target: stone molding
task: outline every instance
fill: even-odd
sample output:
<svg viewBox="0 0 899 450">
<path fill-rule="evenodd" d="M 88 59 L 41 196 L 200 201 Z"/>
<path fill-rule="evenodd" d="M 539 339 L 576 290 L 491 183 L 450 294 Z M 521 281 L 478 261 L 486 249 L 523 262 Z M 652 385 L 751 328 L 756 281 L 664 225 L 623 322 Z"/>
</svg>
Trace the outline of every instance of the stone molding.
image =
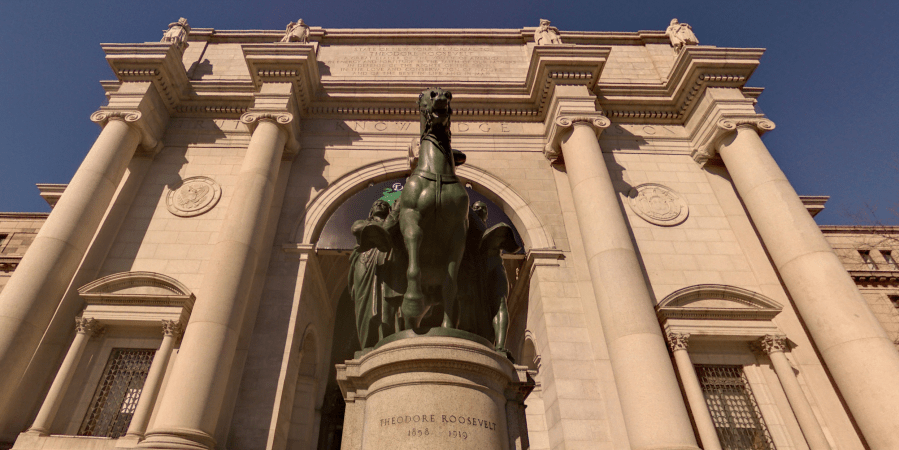
<svg viewBox="0 0 899 450">
<path fill-rule="evenodd" d="M 600 104 L 610 118 L 624 118 L 639 123 L 657 123 L 684 124 L 695 111 L 697 102 L 708 89 L 714 87 L 724 87 L 738 89 L 745 89 L 745 83 L 758 65 L 764 49 L 740 48 L 721 48 L 701 46 L 687 46 L 679 53 L 670 72 L 664 81 L 658 85 L 637 85 L 622 83 L 599 83 L 595 90 Z"/>
<path fill-rule="evenodd" d="M 774 122 L 768 119 L 763 114 L 722 114 L 705 125 L 691 153 L 691 157 L 700 165 L 704 165 L 717 154 L 717 147 L 726 136 L 735 131 L 740 127 L 751 127 L 761 135 L 776 128 Z"/>
<path fill-rule="evenodd" d="M 106 55 L 106 59 L 120 82 L 151 82 L 156 88 L 167 109 L 171 112 L 183 99 L 187 98 L 190 85 L 182 60 L 182 53 L 179 47 L 170 43 L 161 42 L 157 43 L 127 44 L 100 44 Z"/>
<path fill-rule="evenodd" d="M 103 332 L 103 325 L 97 320 L 93 318 L 87 317 L 80 317 L 75 319 L 76 327 L 76 332 L 82 334 L 86 334 L 90 336 L 97 336 Z"/>
<path fill-rule="evenodd" d="M 106 126 L 110 120 L 120 120 L 133 127 L 140 135 L 141 144 L 144 151 L 137 150 L 136 156 L 149 156 L 151 157 L 159 152 L 163 146 L 161 139 L 151 130 L 141 112 L 136 110 L 127 110 L 101 109 L 90 115 L 90 121 L 97 123 L 102 129 Z"/>
<path fill-rule="evenodd" d="M 680 350 L 687 351 L 689 344 L 689 339 L 691 335 L 688 333 L 668 332 L 666 336 L 669 347 L 672 352 Z"/>
<path fill-rule="evenodd" d="M 592 113 L 579 112 L 575 114 L 561 114 L 552 121 L 546 136 L 546 143 L 544 147 L 544 155 L 550 162 L 555 162 L 563 157 L 561 149 L 561 141 L 567 132 L 577 124 L 585 124 L 591 126 L 596 134 L 597 138 L 601 135 L 602 131 L 611 125 L 611 121 L 600 112 Z"/>
<path fill-rule="evenodd" d="M 299 138 L 300 134 L 299 122 L 292 113 L 284 111 L 274 111 L 252 110 L 241 115 L 240 122 L 246 125 L 252 134 L 255 130 L 259 122 L 265 120 L 271 121 L 277 125 L 286 132 L 288 136 L 284 151 L 284 159 L 290 159 L 297 154 L 300 148 Z"/>
<path fill-rule="evenodd" d="M 318 43 L 279 43 L 249 44 L 242 44 L 241 49 L 254 85 L 257 90 L 261 88 L 264 83 L 289 83 L 293 86 L 293 90 L 297 107 L 300 112 L 305 112 L 321 86 L 321 77 L 318 70 L 318 64 L 316 56 L 318 49 Z"/>
<path fill-rule="evenodd" d="M 782 335 L 766 335 L 757 341 L 759 348 L 766 354 L 778 352 L 784 353 L 790 348 L 786 336 Z"/>
<path fill-rule="evenodd" d="M 675 319 L 714 319 L 771 321 L 784 307 L 777 302 L 761 294 L 735 286 L 714 284 L 704 284 L 687 287 L 671 293 L 658 303 L 656 309 L 660 320 Z M 691 305 L 704 300 L 721 300 L 734 305 L 727 307 L 708 307 Z"/>
<path fill-rule="evenodd" d="M 181 307 L 189 315 L 191 311 L 196 297 L 184 284 L 169 276 L 152 272 L 122 272 L 106 276 L 78 288 L 78 292 L 88 305 L 120 305 L 124 306 L 135 305 Z"/>
</svg>

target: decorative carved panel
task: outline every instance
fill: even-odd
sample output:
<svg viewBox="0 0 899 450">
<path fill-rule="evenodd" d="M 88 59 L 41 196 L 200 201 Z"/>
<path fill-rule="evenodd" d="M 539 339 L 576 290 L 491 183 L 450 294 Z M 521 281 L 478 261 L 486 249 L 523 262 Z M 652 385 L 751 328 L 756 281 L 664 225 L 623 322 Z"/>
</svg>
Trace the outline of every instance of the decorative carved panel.
<svg viewBox="0 0 899 450">
<path fill-rule="evenodd" d="M 198 176 L 185 179 L 179 184 L 171 188 L 168 192 L 166 202 L 168 210 L 173 214 L 180 217 L 192 217 L 200 215 L 212 209 L 218 202 L 221 196 L 221 188 L 213 179 L 203 176 Z"/>
<path fill-rule="evenodd" d="M 632 188 L 628 194 L 628 198 L 631 209 L 639 216 L 650 223 L 661 226 L 676 226 L 686 220 L 689 211 L 686 201 L 679 194 L 669 187 L 655 183 L 645 183 Z"/>
</svg>

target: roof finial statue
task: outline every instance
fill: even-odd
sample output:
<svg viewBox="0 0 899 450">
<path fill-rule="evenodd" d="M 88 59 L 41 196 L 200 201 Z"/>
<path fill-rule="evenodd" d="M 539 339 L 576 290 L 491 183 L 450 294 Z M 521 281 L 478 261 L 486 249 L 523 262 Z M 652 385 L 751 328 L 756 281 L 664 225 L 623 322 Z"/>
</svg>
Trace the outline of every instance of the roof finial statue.
<svg viewBox="0 0 899 450">
<path fill-rule="evenodd" d="M 304 23 L 302 19 L 298 19 L 298 22 L 290 22 L 287 26 L 285 35 L 280 42 L 293 42 L 308 43 L 309 33 L 309 27 Z"/>
<path fill-rule="evenodd" d="M 164 32 L 164 35 L 160 42 L 169 43 L 178 47 L 183 51 L 187 48 L 188 44 L 186 42 L 191 29 L 186 19 L 182 17 L 176 22 L 170 23 L 168 30 Z"/>
<path fill-rule="evenodd" d="M 561 38 L 559 34 L 559 30 L 555 27 L 551 26 L 551 22 L 546 19 L 540 19 L 540 25 L 535 32 L 534 38 L 537 45 L 545 45 L 562 44 Z"/>
<path fill-rule="evenodd" d="M 683 23 L 679 23 L 677 19 L 673 18 L 665 33 L 670 39 L 672 45 L 678 53 L 687 45 L 697 45 L 699 42 L 692 30 L 692 28 L 689 24 Z"/>
</svg>

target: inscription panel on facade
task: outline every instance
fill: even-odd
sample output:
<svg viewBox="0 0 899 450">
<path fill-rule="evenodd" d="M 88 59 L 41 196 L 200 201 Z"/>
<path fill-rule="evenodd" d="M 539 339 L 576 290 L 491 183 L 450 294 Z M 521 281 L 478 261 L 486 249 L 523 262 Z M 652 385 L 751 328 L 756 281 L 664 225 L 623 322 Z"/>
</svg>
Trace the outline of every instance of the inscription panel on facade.
<svg viewBox="0 0 899 450">
<path fill-rule="evenodd" d="M 480 80 L 503 79 L 522 79 L 526 76 L 529 60 L 525 46 L 430 45 L 412 46 L 405 45 L 341 46 L 322 46 L 319 53 L 320 71 L 323 76 L 362 78 L 405 78 L 412 77 L 428 79 L 459 79 L 476 78 Z"/>
<path fill-rule="evenodd" d="M 498 448 L 503 440 L 500 433 L 505 432 L 495 417 L 491 418 L 491 414 L 474 414 L 469 411 L 441 412 L 425 409 L 415 413 L 397 414 L 387 414 L 376 418 L 377 433 L 383 443 L 389 443 L 391 448 L 440 448 L 473 449 Z"/>
</svg>

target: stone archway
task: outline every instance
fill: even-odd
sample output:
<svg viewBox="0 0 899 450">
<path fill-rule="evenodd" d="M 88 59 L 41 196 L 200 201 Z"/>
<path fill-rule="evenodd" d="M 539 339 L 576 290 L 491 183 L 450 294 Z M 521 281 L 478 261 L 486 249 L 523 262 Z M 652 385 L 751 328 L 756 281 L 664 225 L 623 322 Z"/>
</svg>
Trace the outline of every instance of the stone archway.
<svg viewBox="0 0 899 450">
<path fill-rule="evenodd" d="M 291 243 L 304 244 L 312 244 L 316 241 L 328 218 L 345 199 L 366 187 L 368 183 L 381 181 L 401 176 L 409 172 L 408 160 L 404 158 L 395 158 L 364 166 L 335 180 L 310 203 L 305 213 L 296 223 L 291 239 Z M 471 184 L 474 190 L 485 195 L 502 208 L 520 234 L 527 250 L 555 248 L 551 234 L 519 194 L 506 182 L 485 170 L 478 167 L 466 164 L 458 167 L 457 174 L 462 180 Z"/>
</svg>

